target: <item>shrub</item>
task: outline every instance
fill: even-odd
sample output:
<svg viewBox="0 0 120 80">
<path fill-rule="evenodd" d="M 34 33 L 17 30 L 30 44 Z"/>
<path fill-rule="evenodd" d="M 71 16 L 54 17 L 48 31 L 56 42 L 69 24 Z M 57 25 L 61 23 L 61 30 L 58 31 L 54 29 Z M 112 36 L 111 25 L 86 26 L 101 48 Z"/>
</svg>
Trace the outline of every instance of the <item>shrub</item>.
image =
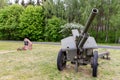
<svg viewBox="0 0 120 80">
<path fill-rule="evenodd" d="M 19 21 L 20 23 L 19 18 L 21 14 L 24 10 L 24 8 L 22 6 L 18 5 L 10 5 L 12 6 L 8 6 L 0 10 L 0 30 L 1 34 L 0 32 L 1 37 L 0 35 L 1 39 L 18 39 L 17 31 L 19 27 Z"/>
<path fill-rule="evenodd" d="M 78 29 L 79 32 L 83 30 L 84 28 L 85 27 L 78 23 L 67 23 L 64 25 L 60 27 L 62 28 L 60 32 L 61 34 L 62 32 L 62 36 L 65 37 L 72 35 L 72 29 Z"/>
<path fill-rule="evenodd" d="M 30 5 L 28 6 L 27 6 L 25 10 L 21 16 L 20 17 L 20 24 L 19 31 L 20 29 L 19 33 L 22 35 L 18 36 L 21 38 L 28 37 L 32 40 L 39 41 L 41 41 L 45 38 L 43 36 L 44 32 L 43 34 L 44 28 L 43 24 L 44 20 L 43 10 L 41 6 L 34 6 Z"/>
<path fill-rule="evenodd" d="M 47 24 L 45 28 L 45 40 L 48 41 L 60 41 L 61 37 L 62 39 L 62 34 L 60 32 L 61 28 L 59 27 L 65 23 L 65 22 L 66 21 L 62 20 L 61 19 L 54 16 L 52 18 L 47 20 Z"/>
</svg>

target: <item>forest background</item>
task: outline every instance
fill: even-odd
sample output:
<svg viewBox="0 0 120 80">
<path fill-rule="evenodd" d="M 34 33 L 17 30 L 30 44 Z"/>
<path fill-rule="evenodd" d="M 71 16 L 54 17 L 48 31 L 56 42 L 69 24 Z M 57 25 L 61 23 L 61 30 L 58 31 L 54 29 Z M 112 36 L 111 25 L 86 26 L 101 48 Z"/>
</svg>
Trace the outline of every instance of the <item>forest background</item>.
<svg viewBox="0 0 120 80">
<path fill-rule="evenodd" d="M 94 37 L 98 43 L 116 43 L 120 42 L 120 0 L 42 0 L 44 1 L 37 0 L 34 2 L 33 0 L 29 0 L 28 3 L 25 3 L 24 0 L 20 3 L 19 4 L 19 0 L 15 0 L 14 4 L 10 2 L 7 0 L 0 0 L 0 40 L 23 40 L 24 37 L 29 37 L 30 40 L 35 41 L 42 41 L 57 42 L 61 40 L 63 38 L 70 35 L 69 33 L 62 33 L 61 31 L 67 27 L 68 26 L 78 26 L 80 27 L 85 24 L 90 13 L 93 7 L 94 8 L 98 8 L 99 12 L 95 19 L 91 25 L 90 27 L 89 34 Z"/>
</svg>

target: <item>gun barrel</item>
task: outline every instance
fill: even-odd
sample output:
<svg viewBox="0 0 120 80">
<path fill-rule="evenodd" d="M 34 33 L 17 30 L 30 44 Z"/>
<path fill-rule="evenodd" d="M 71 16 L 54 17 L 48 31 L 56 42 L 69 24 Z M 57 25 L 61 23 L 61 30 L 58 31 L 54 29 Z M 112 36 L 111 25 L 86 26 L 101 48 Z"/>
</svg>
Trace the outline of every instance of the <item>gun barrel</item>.
<svg viewBox="0 0 120 80">
<path fill-rule="evenodd" d="M 91 13 L 85 25 L 85 28 L 81 34 L 83 35 L 81 36 L 80 36 L 77 42 L 77 44 L 78 48 L 82 48 L 88 37 L 88 36 L 87 32 L 90 26 L 90 25 L 92 22 L 95 16 L 98 12 L 98 9 L 94 8 L 93 8 Z"/>
<path fill-rule="evenodd" d="M 85 25 L 85 28 L 83 32 L 82 33 L 82 34 L 87 33 L 88 30 L 90 25 L 92 22 L 95 16 L 98 12 L 98 9 L 94 8 L 93 8 L 91 13 Z"/>
</svg>

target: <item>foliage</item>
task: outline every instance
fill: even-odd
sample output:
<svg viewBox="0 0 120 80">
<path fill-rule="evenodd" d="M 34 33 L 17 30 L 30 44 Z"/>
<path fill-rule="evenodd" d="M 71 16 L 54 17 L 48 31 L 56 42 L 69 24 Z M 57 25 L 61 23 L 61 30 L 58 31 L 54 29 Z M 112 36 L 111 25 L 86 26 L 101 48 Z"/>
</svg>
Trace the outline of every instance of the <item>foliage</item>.
<svg viewBox="0 0 120 80">
<path fill-rule="evenodd" d="M 111 40 L 109 39 L 113 39 L 109 37 L 112 35 L 108 35 L 112 33 L 108 33 L 111 31 L 116 29 L 111 25 L 114 25 L 115 24 L 113 19 L 117 19 L 115 17 L 111 20 L 113 20 L 113 23 L 110 22 L 110 21 L 112 17 L 112 16 L 116 15 L 119 10 L 118 11 L 120 1 L 116 0 L 115 1 L 111 0 L 99 0 L 101 1 L 93 0 L 95 1 L 91 0 L 85 0 L 87 1 L 79 0 L 66 0 L 62 1 L 60 0 L 56 0 L 54 4 L 53 0 L 48 0 L 46 1 L 45 1 L 43 5 L 45 9 L 45 12 L 43 12 L 47 15 L 46 18 L 52 18 L 50 17 L 54 15 L 61 18 L 62 18 L 62 19 L 67 21 L 68 23 L 72 22 L 76 22 L 81 24 L 85 24 L 85 22 L 86 22 L 89 15 L 89 12 L 90 14 L 92 8 L 98 8 L 99 12 L 97 16 L 92 24 L 91 30 L 89 30 L 94 32 L 90 32 L 90 34 L 95 34 L 91 36 L 94 36 L 98 42 L 101 42 L 98 36 L 100 34 L 104 36 L 101 36 L 102 40 L 102 42 L 108 42 L 110 41 L 114 43 L 114 42 L 118 40 L 118 35 L 116 39 L 117 40 Z M 113 34 L 113 38 L 116 38 L 114 36 L 114 32 Z M 120 30 L 116 31 L 119 32 L 119 31 Z M 93 31 L 94 29 L 95 31 Z M 50 5 L 47 5 L 48 4 Z M 105 34 L 102 34 L 103 33 Z"/>
<path fill-rule="evenodd" d="M 120 20 L 120 7 L 119 9 L 120 5 L 115 7 L 119 8 L 118 9 L 118 11 L 116 15 L 112 15 L 110 22 L 113 27 L 115 30 L 114 29 L 115 35 L 115 42 L 117 43 L 120 39 L 120 22 L 119 24 Z"/>
<path fill-rule="evenodd" d="M 58 41 L 62 38 L 62 34 L 60 32 L 59 34 L 60 30 L 60 26 L 64 24 L 66 22 L 62 21 L 60 21 L 62 20 L 54 16 L 50 19 L 49 18 L 46 26 L 45 29 L 45 40 L 48 41 Z"/>
<path fill-rule="evenodd" d="M 0 35 L 1 39 L 18 39 L 17 32 L 17 31 L 19 27 L 19 22 L 20 22 L 19 18 L 21 14 L 24 9 L 22 6 L 18 5 L 10 5 L 12 6 L 8 6 L 0 10 L 0 33 L 1 31 Z"/>
<path fill-rule="evenodd" d="M 1 14 L 0 12 L 0 30 L 1 30 L 0 34 L 0 38 L 3 39 L 11 39 L 20 40 L 25 37 L 30 37 L 30 39 L 37 41 L 41 41 L 45 40 L 50 41 L 59 41 L 62 37 L 57 38 L 56 36 L 61 36 L 61 33 L 60 35 L 55 33 L 58 31 L 61 31 L 61 29 L 62 28 L 58 27 L 64 24 L 60 24 L 65 22 L 68 23 L 76 23 L 84 25 L 87 20 L 88 17 L 90 12 L 91 12 L 92 8 L 98 8 L 99 12 L 95 18 L 95 19 L 91 25 L 90 28 L 89 32 L 97 41 L 98 42 L 103 42 L 108 43 L 106 42 L 113 43 L 117 43 L 120 37 L 120 26 L 119 22 L 120 18 L 120 0 L 45 0 L 40 3 L 40 2 L 41 1 L 37 0 L 37 3 L 35 4 L 32 3 L 33 0 L 29 0 L 31 5 L 31 7 L 26 3 L 25 5 L 23 0 L 22 4 L 24 7 L 22 11 L 16 10 L 16 12 L 9 9 L 11 7 L 9 6 L 5 8 L 3 8 L 6 3 L 5 0 L 0 0 L 0 8 L 2 8 L 4 9 L 0 10 Z M 18 13 L 18 17 L 17 18 L 15 16 L 9 18 L 10 14 L 13 14 L 13 12 Z M 51 21 L 57 21 L 55 19 L 53 20 L 53 16 L 57 16 L 55 17 L 61 20 L 57 22 L 53 22 Z M 56 30 L 49 30 L 53 28 L 53 27 L 51 26 L 54 26 Z M 69 33 L 64 35 L 62 36 L 67 36 Z M 17 4 L 18 1 L 19 0 L 15 0 Z M 51 37 L 49 37 L 49 34 L 51 34 Z M 53 37 L 52 35 L 54 35 L 54 39 Z M 20 13 L 24 12 L 23 13 L 23 14 Z M 1 16 L 5 15 L 4 16 L 4 17 Z M 15 17 L 15 19 L 13 19 L 14 17 Z M 6 28 L 6 29 L 4 28 L 5 26 Z"/>
<path fill-rule="evenodd" d="M 72 31 L 70 30 L 74 29 L 78 29 L 79 32 L 83 30 L 84 28 L 85 27 L 80 24 L 76 23 L 68 23 L 60 27 L 62 28 L 60 32 L 61 34 L 62 32 L 62 36 L 65 37 L 72 35 Z"/>
<path fill-rule="evenodd" d="M 25 10 L 20 17 L 20 22 L 19 33 L 22 35 L 19 36 L 20 38 L 29 37 L 31 40 L 40 41 L 44 39 L 43 35 L 44 33 L 43 34 L 44 30 L 44 25 L 43 27 L 44 19 L 43 10 L 41 6 L 35 6 L 35 7 L 31 5 L 29 6 L 27 6 Z"/>
</svg>

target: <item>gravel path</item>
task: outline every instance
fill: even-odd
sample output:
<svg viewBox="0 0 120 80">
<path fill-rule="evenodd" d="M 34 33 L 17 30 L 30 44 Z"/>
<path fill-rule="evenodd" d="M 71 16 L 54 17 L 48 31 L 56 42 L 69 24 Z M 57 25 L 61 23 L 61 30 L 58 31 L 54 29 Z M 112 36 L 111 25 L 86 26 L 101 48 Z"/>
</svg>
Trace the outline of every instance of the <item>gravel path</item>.
<svg viewBox="0 0 120 80">
<path fill-rule="evenodd" d="M 120 50 L 120 46 L 112 46 L 102 45 L 98 45 L 98 48 L 102 48 L 111 49 L 116 49 Z"/>
</svg>

